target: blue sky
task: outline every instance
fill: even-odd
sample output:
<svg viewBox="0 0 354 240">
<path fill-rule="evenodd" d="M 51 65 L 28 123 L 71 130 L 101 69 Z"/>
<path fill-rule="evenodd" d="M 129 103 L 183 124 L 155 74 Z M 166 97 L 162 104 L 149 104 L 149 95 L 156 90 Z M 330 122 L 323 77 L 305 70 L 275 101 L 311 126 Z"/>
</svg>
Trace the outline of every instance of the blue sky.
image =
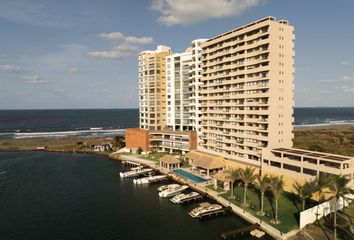
<svg viewBox="0 0 354 240">
<path fill-rule="evenodd" d="M 109 0 L 0 0 L 0 109 L 63 108 L 129 108 L 138 106 L 137 87 L 137 54 L 140 50 L 153 49 L 159 44 L 171 46 L 174 52 L 183 51 L 193 39 L 210 37 L 263 17 L 272 15 L 279 19 L 287 19 L 295 28 L 296 37 L 295 78 L 295 103 L 296 107 L 339 106 L 354 106 L 354 1 L 350 0 L 329 1 L 325 0 L 299 0 L 295 1 L 277 0 L 131 0 L 127 1 Z"/>
</svg>

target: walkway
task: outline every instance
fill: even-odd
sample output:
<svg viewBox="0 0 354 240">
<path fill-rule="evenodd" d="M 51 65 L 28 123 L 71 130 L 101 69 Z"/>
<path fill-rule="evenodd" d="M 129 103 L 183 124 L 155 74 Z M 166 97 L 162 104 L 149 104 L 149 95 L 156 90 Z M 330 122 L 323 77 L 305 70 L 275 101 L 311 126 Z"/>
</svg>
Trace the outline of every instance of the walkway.
<svg viewBox="0 0 354 240">
<path fill-rule="evenodd" d="M 247 221 L 252 224 L 258 223 L 261 229 L 271 236 L 276 239 L 285 239 L 296 234 L 300 230 L 296 229 L 285 234 L 281 232 L 272 226 L 262 221 L 253 215 L 249 213 L 245 210 L 237 206 L 225 199 L 218 195 L 221 193 L 219 193 L 208 188 L 202 184 L 196 183 L 188 179 L 182 177 L 171 172 L 166 169 L 160 168 L 157 162 L 140 158 L 136 156 L 130 155 L 119 155 L 119 158 L 112 154 L 111 158 L 112 157 L 116 159 L 127 160 L 147 165 L 162 173 L 167 175 L 179 183 L 188 185 L 192 188 L 202 193 L 206 194 L 217 202 L 225 207 L 231 207 L 233 212 Z"/>
</svg>

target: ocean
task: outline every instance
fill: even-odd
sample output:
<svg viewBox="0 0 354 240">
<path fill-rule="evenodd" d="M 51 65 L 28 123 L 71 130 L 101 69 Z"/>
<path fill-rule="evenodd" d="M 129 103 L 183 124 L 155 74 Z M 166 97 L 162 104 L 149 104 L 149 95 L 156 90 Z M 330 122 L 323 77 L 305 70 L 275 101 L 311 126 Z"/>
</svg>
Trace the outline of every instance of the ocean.
<svg viewBox="0 0 354 240">
<path fill-rule="evenodd" d="M 125 128 L 138 127 L 138 109 L 79 109 L 77 110 L 0 110 L 0 139 L 17 139 L 24 138 L 47 137 L 87 136 L 110 136 L 118 134 L 123 134 Z M 345 124 L 354 123 L 354 107 L 352 108 L 295 108 L 294 115 L 295 120 L 294 124 L 296 127 L 307 126 Z"/>
<path fill-rule="evenodd" d="M 228 214 L 200 221 L 192 219 L 187 212 L 196 207 L 197 203 L 181 205 L 171 203 L 168 199 L 159 198 L 157 188 L 162 184 L 154 184 L 142 186 L 134 185 L 132 179 L 122 179 L 118 176 L 120 171 L 127 171 L 128 167 L 123 167 L 120 162 L 102 156 L 64 153 L 32 152 L 1 152 L 0 157 L 0 240 L 7 240 L 137 240 L 141 239 L 148 240 L 160 239 L 165 240 L 193 240 L 197 239 L 210 240 L 221 239 L 221 233 L 248 225 L 250 225 L 235 215 Z M 239 239 L 253 239 L 248 237 Z"/>
</svg>

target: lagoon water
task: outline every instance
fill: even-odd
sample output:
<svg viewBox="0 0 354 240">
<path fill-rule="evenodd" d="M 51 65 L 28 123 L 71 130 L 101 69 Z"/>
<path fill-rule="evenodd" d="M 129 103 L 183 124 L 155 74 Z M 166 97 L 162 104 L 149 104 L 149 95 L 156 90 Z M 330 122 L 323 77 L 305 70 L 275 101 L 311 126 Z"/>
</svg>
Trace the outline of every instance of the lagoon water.
<svg viewBox="0 0 354 240">
<path fill-rule="evenodd" d="M 185 205 L 174 205 L 167 199 L 159 199 L 156 188 L 160 185 L 134 186 L 131 179 L 125 180 L 119 178 L 118 172 L 124 169 L 119 161 L 111 160 L 105 157 L 93 155 L 58 153 L 31 152 L 0 153 L 0 240 L 42 240 L 46 239 L 55 240 L 111 240 L 116 239 L 123 240 L 148 239 L 189 240 L 196 239 L 211 240 L 219 239 L 222 232 L 249 225 L 234 215 L 226 215 L 201 221 L 192 219 L 187 212 L 198 205 L 196 203 Z"/>
</svg>

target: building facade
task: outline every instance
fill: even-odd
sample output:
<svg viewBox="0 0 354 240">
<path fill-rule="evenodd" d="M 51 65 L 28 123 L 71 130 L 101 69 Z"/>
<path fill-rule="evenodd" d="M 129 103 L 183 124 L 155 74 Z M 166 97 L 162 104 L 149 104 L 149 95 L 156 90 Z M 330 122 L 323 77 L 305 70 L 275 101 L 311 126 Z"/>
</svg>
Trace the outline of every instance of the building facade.
<svg viewBox="0 0 354 240">
<path fill-rule="evenodd" d="M 163 152 L 167 152 L 173 154 L 184 154 L 192 150 L 197 149 L 197 136 L 196 132 L 190 131 L 186 132 L 180 131 L 158 130 L 148 130 L 136 128 L 130 128 L 126 130 L 126 149 L 133 149 L 142 148 L 143 152 L 147 153 L 152 151 Z"/>
<path fill-rule="evenodd" d="M 177 131 L 195 131 L 200 132 L 201 126 L 201 105 L 200 101 L 201 79 L 201 55 L 202 51 L 201 44 L 208 39 L 197 39 L 192 42 L 192 46 L 182 53 L 176 53 L 167 57 L 166 59 L 167 65 L 166 64 L 167 74 L 166 78 L 167 86 L 167 125 L 170 130 Z"/>
<path fill-rule="evenodd" d="M 189 84 L 189 69 L 191 65 L 192 58 L 192 54 L 191 49 L 187 49 L 184 53 L 176 53 L 167 57 L 166 60 L 166 73 L 167 103 L 167 125 L 170 130 L 177 131 L 184 131 L 193 130 L 193 126 L 190 125 L 189 119 L 190 115 L 189 100 L 190 93 Z"/>
<path fill-rule="evenodd" d="M 201 100 L 202 106 L 201 151 L 219 155 L 229 159 L 261 166 L 261 148 L 292 147 L 293 131 L 293 109 L 294 103 L 293 99 L 294 49 L 294 28 L 285 21 L 276 21 L 274 17 L 267 17 L 257 21 L 212 38 L 202 44 L 202 80 Z"/>
<path fill-rule="evenodd" d="M 141 129 L 152 130 L 159 130 L 165 128 L 166 124 L 166 57 L 172 54 L 170 48 L 165 46 L 159 45 L 155 51 L 144 51 L 139 54 L 139 94 L 139 125 Z"/>
</svg>

